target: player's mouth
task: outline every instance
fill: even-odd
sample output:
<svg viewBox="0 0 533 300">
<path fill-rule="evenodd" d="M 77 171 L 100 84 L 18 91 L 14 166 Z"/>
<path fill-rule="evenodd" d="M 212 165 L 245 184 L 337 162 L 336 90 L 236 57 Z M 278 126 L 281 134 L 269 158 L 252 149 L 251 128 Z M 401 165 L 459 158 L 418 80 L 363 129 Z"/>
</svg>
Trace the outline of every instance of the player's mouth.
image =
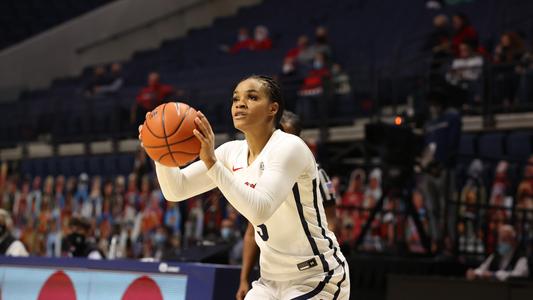
<svg viewBox="0 0 533 300">
<path fill-rule="evenodd" d="M 245 118 L 247 114 L 245 112 L 239 111 L 240 112 L 236 112 L 233 117 L 236 120 L 244 119 Z"/>
</svg>

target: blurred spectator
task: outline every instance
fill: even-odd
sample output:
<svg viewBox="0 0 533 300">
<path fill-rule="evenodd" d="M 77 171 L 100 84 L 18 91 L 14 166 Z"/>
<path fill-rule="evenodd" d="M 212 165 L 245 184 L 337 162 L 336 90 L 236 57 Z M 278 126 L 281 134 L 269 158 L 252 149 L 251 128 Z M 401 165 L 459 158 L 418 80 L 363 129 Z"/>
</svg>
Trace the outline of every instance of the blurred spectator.
<svg viewBox="0 0 533 300">
<path fill-rule="evenodd" d="M 157 261 L 161 261 L 176 260 L 178 257 L 180 246 L 179 239 L 174 233 L 171 227 L 167 226 L 161 226 L 157 228 L 156 233 L 154 237 L 155 251 L 154 257 Z"/>
<path fill-rule="evenodd" d="M 41 176 L 37 176 L 33 178 L 31 191 L 30 192 L 28 200 L 28 214 L 30 218 L 34 217 L 40 209 L 41 199 L 42 201 L 41 180 Z"/>
<path fill-rule="evenodd" d="M 272 47 L 272 41 L 270 37 L 269 36 L 269 32 L 267 27 L 262 25 L 259 25 L 255 27 L 254 32 L 254 39 L 251 48 L 251 50 L 257 51 L 270 50 Z"/>
<path fill-rule="evenodd" d="M 524 170 L 524 174 L 522 180 L 518 186 L 517 190 L 516 203 L 516 221 L 524 223 L 529 222 L 533 222 L 533 213 L 528 210 L 533 210 L 533 154 L 528 160 Z"/>
<path fill-rule="evenodd" d="M 492 254 L 476 269 L 468 269 L 466 273 L 466 278 L 470 280 L 477 279 L 496 279 L 500 281 L 505 281 L 510 278 L 525 278 L 529 276 L 528 259 L 519 248 L 516 233 L 513 227 L 509 225 L 501 225 L 498 231 L 498 247 L 496 252 Z"/>
<path fill-rule="evenodd" d="M 342 68 L 340 64 L 336 63 L 332 65 L 331 72 L 332 78 L 332 82 L 334 86 L 334 90 L 336 95 L 346 95 L 350 94 L 351 90 L 351 85 L 349 76 Z"/>
<path fill-rule="evenodd" d="M 61 242 L 62 238 L 61 229 L 58 225 L 58 222 L 52 221 L 51 221 L 49 225 L 49 232 L 46 239 L 46 256 L 51 257 L 60 257 L 61 255 Z"/>
<path fill-rule="evenodd" d="M 315 31 L 315 43 L 312 47 L 314 54 L 321 53 L 325 55 L 323 56 L 327 58 L 331 57 L 332 52 L 331 47 L 329 43 L 328 33 L 327 29 L 323 26 L 318 26 Z"/>
<path fill-rule="evenodd" d="M 509 165 L 507 161 L 503 160 L 498 163 L 495 172 L 494 179 L 492 185 L 489 202 L 491 206 L 494 206 L 498 207 L 491 210 L 491 214 L 493 214 L 497 211 L 501 211 L 504 215 L 506 219 L 510 218 L 511 214 L 511 210 L 513 205 L 513 198 L 509 195 L 511 183 L 508 176 L 508 172 Z"/>
<path fill-rule="evenodd" d="M 98 176 L 93 177 L 90 194 L 89 194 L 87 199 L 82 205 L 81 212 L 81 216 L 82 216 L 88 219 L 95 218 L 99 219 L 102 214 L 103 208 L 103 200 L 101 192 L 101 178 Z"/>
<path fill-rule="evenodd" d="M 318 101 L 320 100 L 317 96 L 323 95 L 325 81 L 330 79 L 331 74 L 327 62 L 325 54 L 320 52 L 315 55 L 313 63 L 313 68 L 306 76 L 299 92 L 299 99 L 297 100 L 296 111 L 298 115 L 302 117 L 303 120 L 308 120 L 315 119 L 318 113 Z"/>
<path fill-rule="evenodd" d="M 103 187 L 102 204 L 102 217 L 106 219 L 108 218 L 112 218 L 113 214 L 112 209 L 114 210 L 115 209 L 119 211 L 119 214 L 122 210 L 122 208 L 119 203 L 116 203 L 116 199 L 115 198 L 113 182 L 110 180 L 105 180 L 104 183 Z"/>
<path fill-rule="evenodd" d="M 465 100 L 472 104 L 478 104 L 481 102 L 482 90 L 482 79 L 484 60 L 482 56 L 473 51 L 472 46 L 466 43 L 461 43 L 459 46 L 459 56 L 453 60 L 449 71 L 447 75 L 447 79 L 452 85 L 456 86 L 466 93 L 467 97 Z"/>
<path fill-rule="evenodd" d="M 484 215 L 484 211 L 482 207 L 487 204 L 485 185 L 482 178 L 483 166 L 481 160 L 475 158 L 470 165 L 468 171 L 468 179 L 462 190 L 460 199 L 459 216 L 460 219 L 464 225 L 464 229 L 462 235 L 464 239 L 464 248 L 466 251 L 483 253 L 482 244 L 482 238 L 479 234 L 480 225 L 479 220 L 483 219 Z"/>
<path fill-rule="evenodd" d="M 23 243 L 14 237 L 11 232 L 13 228 L 13 222 L 9 213 L 5 209 L 0 209 L 0 255 L 11 256 L 27 256 L 29 255 Z"/>
<path fill-rule="evenodd" d="M 364 169 L 356 169 L 351 173 L 348 187 L 343 196 L 341 201 L 342 205 L 347 206 L 345 205 L 352 206 L 361 207 L 363 203 L 364 199 L 364 189 L 365 179 L 366 175 Z"/>
<path fill-rule="evenodd" d="M 119 91 L 123 85 L 124 81 L 122 73 L 122 65 L 119 63 L 113 63 L 110 68 L 110 73 L 102 84 L 93 87 L 93 94 L 96 95 L 107 94 L 111 94 L 115 93 Z"/>
<path fill-rule="evenodd" d="M 382 173 L 380 169 L 376 168 L 370 172 L 369 177 L 369 183 L 364 196 L 363 207 L 366 209 L 372 209 L 377 203 L 381 199 L 383 192 L 382 193 L 381 181 Z"/>
<path fill-rule="evenodd" d="M 496 65 L 494 66 L 495 86 L 496 100 L 506 106 L 516 102 L 515 96 L 519 86 L 519 76 L 517 72 L 517 66 L 520 62 L 525 52 L 525 47 L 523 39 L 516 32 L 507 32 L 501 35 L 499 44 L 495 47 L 493 60 Z"/>
<path fill-rule="evenodd" d="M 443 0 L 429 0 L 427 1 L 426 2 L 426 8 L 430 10 L 440 10 L 444 5 Z"/>
<path fill-rule="evenodd" d="M 464 13 L 458 13 L 452 16 L 452 22 L 454 33 L 452 39 L 452 48 L 455 55 L 459 57 L 461 56 L 460 46 L 461 44 L 478 45 L 478 36 L 477 32 L 471 24 L 468 18 Z"/>
<path fill-rule="evenodd" d="M 146 151 L 140 147 L 139 147 L 135 155 L 134 161 L 133 172 L 135 176 L 136 181 L 135 184 L 139 187 L 141 183 L 141 181 L 143 177 L 151 172 L 153 163 L 151 159 L 147 156 Z"/>
<path fill-rule="evenodd" d="M 444 224 L 447 221 L 452 228 L 448 228 L 448 233 L 453 231 L 453 222 L 445 213 L 446 208 L 454 198 L 455 184 L 455 166 L 457 157 L 462 125 L 462 121 L 460 113 L 452 106 L 448 103 L 450 100 L 446 94 L 436 90 L 428 95 L 428 100 L 430 103 L 430 117 L 425 126 L 425 144 L 427 149 L 432 149 L 433 155 L 433 160 L 419 179 L 419 188 L 423 195 L 430 223 L 431 232 L 435 234 L 432 237 L 435 242 L 444 240 L 442 235 L 445 231 Z"/>
<path fill-rule="evenodd" d="M 422 244 L 419 232 L 418 231 L 412 218 L 409 218 L 406 230 L 406 241 L 410 251 L 416 253 L 425 253 L 426 251 Z M 425 232 L 429 232 L 429 222 L 426 208 L 425 208 L 423 196 L 421 192 L 415 189 L 412 194 L 412 199 L 413 205 L 417 213 L 421 223 Z"/>
<path fill-rule="evenodd" d="M 106 86 L 104 85 L 108 84 L 108 79 L 106 75 L 106 71 L 104 67 L 102 66 L 96 66 L 93 70 L 93 74 L 91 78 L 87 83 L 85 86 L 84 91 L 84 95 L 87 96 L 93 96 L 97 94 L 97 90 L 101 87 Z"/>
<path fill-rule="evenodd" d="M 451 48 L 451 32 L 449 27 L 448 16 L 441 14 L 434 17 L 433 22 L 433 30 L 430 34 L 424 48 L 426 50 L 430 50 L 432 54 L 430 69 L 430 85 L 433 86 L 441 84 L 444 82 L 445 68 L 448 67 L 452 57 Z"/>
<path fill-rule="evenodd" d="M 494 63 L 514 64 L 518 63 L 521 59 L 525 51 L 525 45 L 523 39 L 515 32 L 507 32 L 502 34 L 500 38 L 499 44 L 495 47 L 493 61 L 494 59 Z"/>
<path fill-rule="evenodd" d="M 236 54 L 242 51 L 251 50 L 253 46 L 254 42 L 254 40 L 250 37 L 248 29 L 244 27 L 240 27 L 238 31 L 237 36 L 237 41 L 231 47 L 227 45 L 221 45 L 220 48 L 223 52 L 228 52 L 232 54 Z"/>
<path fill-rule="evenodd" d="M 310 45 L 308 37 L 306 35 L 302 35 L 298 37 L 296 46 L 288 51 L 285 57 L 287 59 L 292 59 L 293 62 L 302 65 L 310 65 L 313 60 L 315 55 L 314 50 Z"/>
<path fill-rule="evenodd" d="M 212 240 L 213 241 L 217 240 L 220 236 L 221 223 L 223 218 L 220 202 L 221 193 L 217 190 L 212 191 L 214 192 L 209 193 L 207 199 L 206 198 L 207 203 L 203 218 L 204 222 L 203 236 L 208 240 Z"/>
<path fill-rule="evenodd" d="M 177 202 L 169 201 L 167 204 L 167 208 L 164 217 L 164 225 L 170 227 L 173 231 L 176 235 L 177 234 L 181 235 L 182 231 L 181 228 L 182 218 L 180 210 L 179 205 Z"/>
<path fill-rule="evenodd" d="M 521 59 L 520 65 L 517 67 L 517 71 L 520 76 L 519 93 L 518 100 L 522 103 L 527 103 L 532 101 L 533 97 L 533 49 L 528 50 Z"/>
<path fill-rule="evenodd" d="M 69 257 L 85 257 L 91 259 L 99 260 L 105 258 L 103 254 L 94 244 L 89 241 L 89 235 L 91 228 L 91 224 L 87 219 L 80 217 L 73 217 L 69 224 L 69 234 L 65 238 L 63 242 L 63 249 Z"/>
<path fill-rule="evenodd" d="M 462 190 L 460 200 L 461 204 L 460 213 L 461 216 L 473 222 L 478 218 L 477 214 L 481 211 L 480 208 L 487 203 L 487 199 L 484 182 L 482 177 L 483 173 L 483 165 L 482 161 L 478 159 L 474 159 L 471 163 L 468 170 L 468 178 L 465 185 Z"/>
<path fill-rule="evenodd" d="M 184 238 L 183 240 L 185 244 L 184 246 L 187 247 L 195 246 L 197 242 L 201 241 L 202 237 L 204 220 L 203 222 L 204 214 L 203 210 L 201 206 L 201 201 L 199 197 L 194 197 L 194 198 L 187 200 L 189 208 L 184 228 Z"/>
<path fill-rule="evenodd" d="M 9 176 L 7 179 L 6 184 L 5 184 L 7 188 L 4 192 L 4 195 L 0 195 L 1 196 L 3 197 L 2 202 L 1 208 L 5 209 L 7 211 L 13 211 L 13 208 L 16 202 L 18 202 L 19 196 L 20 198 L 20 193 L 17 188 L 17 178 L 14 176 Z"/>
<path fill-rule="evenodd" d="M 132 106 L 131 113 L 131 122 L 137 125 L 143 123 L 145 118 L 146 113 L 151 111 L 164 102 L 169 97 L 174 94 L 174 88 L 171 86 L 160 82 L 160 77 L 159 73 L 155 72 L 151 72 L 148 76 L 147 82 L 147 86 L 141 89 L 138 94 L 136 98 L 136 103 Z"/>
<path fill-rule="evenodd" d="M 434 51 L 434 48 L 441 46 L 445 42 L 449 42 L 451 35 L 451 30 L 449 26 L 449 21 L 448 17 L 444 14 L 438 14 L 433 19 L 433 28 L 429 36 L 427 42 L 426 40 L 425 48 Z"/>
<path fill-rule="evenodd" d="M 76 192 L 74 195 L 73 202 L 73 211 L 81 214 L 83 207 L 88 200 L 89 198 L 89 178 L 87 174 L 83 173 L 79 175 L 78 185 L 77 186 Z"/>
</svg>

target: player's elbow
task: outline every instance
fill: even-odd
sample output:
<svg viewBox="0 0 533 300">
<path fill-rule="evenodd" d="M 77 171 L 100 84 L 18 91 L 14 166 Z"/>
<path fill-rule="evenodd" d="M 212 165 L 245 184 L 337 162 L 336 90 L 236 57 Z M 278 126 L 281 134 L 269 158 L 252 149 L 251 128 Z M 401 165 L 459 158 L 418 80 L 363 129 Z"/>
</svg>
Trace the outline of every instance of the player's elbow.
<svg viewBox="0 0 533 300">
<path fill-rule="evenodd" d="M 263 224 L 270 219 L 270 218 L 274 213 L 275 212 L 270 204 L 266 204 L 259 207 L 252 214 L 250 221 L 252 224 L 257 225 Z"/>
<path fill-rule="evenodd" d="M 161 190 L 164 197 L 167 201 L 176 202 L 187 200 L 185 198 L 180 196 L 179 193 L 178 193 L 171 188 L 163 187 L 165 186 L 161 185 Z"/>
</svg>

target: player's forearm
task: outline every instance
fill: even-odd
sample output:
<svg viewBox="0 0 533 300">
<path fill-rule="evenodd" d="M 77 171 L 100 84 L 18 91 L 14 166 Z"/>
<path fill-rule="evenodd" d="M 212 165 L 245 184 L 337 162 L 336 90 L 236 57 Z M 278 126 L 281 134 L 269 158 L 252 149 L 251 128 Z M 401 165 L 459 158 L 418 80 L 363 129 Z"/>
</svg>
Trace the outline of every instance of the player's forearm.
<svg viewBox="0 0 533 300">
<path fill-rule="evenodd" d="M 249 224 L 246 231 L 244 238 L 243 245 L 243 255 L 242 266 L 240 276 L 240 282 L 248 282 L 250 274 L 254 266 L 257 261 L 259 254 L 259 249 L 254 239 L 253 225 Z"/>
<path fill-rule="evenodd" d="M 202 170 L 203 166 L 198 163 L 199 162 L 194 163 L 185 169 L 173 168 L 164 166 L 156 162 L 156 174 L 164 197 L 169 201 L 182 201 L 212 189 L 214 185 L 205 174 L 205 170 Z"/>
</svg>

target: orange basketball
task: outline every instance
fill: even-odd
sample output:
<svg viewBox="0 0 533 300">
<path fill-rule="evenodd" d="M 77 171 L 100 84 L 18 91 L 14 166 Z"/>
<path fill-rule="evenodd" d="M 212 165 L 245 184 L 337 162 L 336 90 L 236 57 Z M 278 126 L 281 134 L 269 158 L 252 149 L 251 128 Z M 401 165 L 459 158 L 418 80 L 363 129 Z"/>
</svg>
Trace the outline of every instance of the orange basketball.
<svg viewBox="0 0 533 300">
<path fill-rule="evenodd" d="M 175 102 L 162 104 L 148 114 L 140 132 L 142 142 L 147 153 L 153 160 L 170 167 L 183 166 L 191 162 L 197 158 L 201 147 L 200 141 L 194 136 L 193 131 L 196 127 L 194 120 L 197 115 L 197 111 L 185 103 Z"/>
</svg>

